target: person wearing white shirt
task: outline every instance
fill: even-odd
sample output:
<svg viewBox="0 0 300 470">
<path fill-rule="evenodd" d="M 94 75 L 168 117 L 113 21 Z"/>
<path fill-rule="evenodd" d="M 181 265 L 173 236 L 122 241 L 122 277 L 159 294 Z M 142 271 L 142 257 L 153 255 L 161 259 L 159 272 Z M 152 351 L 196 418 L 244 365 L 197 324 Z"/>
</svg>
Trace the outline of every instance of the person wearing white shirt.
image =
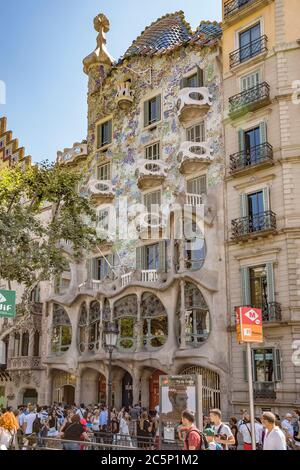
<svg viewBox="0 0 300 470">
<path fill-rule="evenodd" d="M 265 412 L 262 416 L 262 423 L 266 430 L 266 434 L 264 438 L 263 450 L 287 450 L 287 445 L 285 436 L 281 429 L 276 425 L 276 418 L 274 414 L 270 412 Z"/>
<path fill-rule="evenodd" d="M 250 415 L 248 413 L 244 413 L 244 418 L 240 425 L 239 424 L 238 430 L 242 435 L 244 446 L 244 450 L 252 450 L 252 439 Z M 261 424 L 255 422 L 255 427 L 256 445 L 257 449 L 261 443 L 262 445 L 262 432 L 263 428 Z"/>
<path fill-rule="evenodd" d="M 292 423 L 292 414 L 288 413 L 287 413 L 284 420 L 282 422 L 282 429 L 285 430 L 290 437 L 293 438 L 294 432 L 293 426 Z"/>
<path fill-rule="evenodd" d="M 37 413 L 34 412 L 34 407 L 30 406 L 29 407 L 29 414 L 26 415 L 24 419 L 23 426 L 23 430 L 26 436 L 32 434 L 33 430 L 33 423 L 35 420 L 37 416 Z"/>
</svg>

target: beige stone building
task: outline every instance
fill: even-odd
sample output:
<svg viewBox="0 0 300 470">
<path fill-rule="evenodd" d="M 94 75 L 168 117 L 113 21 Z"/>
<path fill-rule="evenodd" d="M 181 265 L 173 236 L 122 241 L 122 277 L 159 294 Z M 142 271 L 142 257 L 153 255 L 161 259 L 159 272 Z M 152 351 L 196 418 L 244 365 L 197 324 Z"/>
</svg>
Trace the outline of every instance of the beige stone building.
<svg viewBox="0 0 300 470">
<path fill-rule="evenodd" d="M 223 1 L 223 62 L 224 126 L 226 153 L 226 221 L 227 292 L 228 310 L 231 316 L 231 395 L 234 414 L 247 407 L 248 399 L 244 347 L 237 344 L 234 329 L 234 306 L 249 305 L 262 308 L 264 321 L 264 344 L 252 344 L 252 362 L 256 413 L 269 409 L 280 414 L 300 404 L 300 371 L 297 353 L 300 330 L 300 213 L 299 207 L 300 149 L 300 109 L 295 82 L 300 76 L 300 29 L 297 21 L 298 1 L 278 0 Z"/>
</svg>

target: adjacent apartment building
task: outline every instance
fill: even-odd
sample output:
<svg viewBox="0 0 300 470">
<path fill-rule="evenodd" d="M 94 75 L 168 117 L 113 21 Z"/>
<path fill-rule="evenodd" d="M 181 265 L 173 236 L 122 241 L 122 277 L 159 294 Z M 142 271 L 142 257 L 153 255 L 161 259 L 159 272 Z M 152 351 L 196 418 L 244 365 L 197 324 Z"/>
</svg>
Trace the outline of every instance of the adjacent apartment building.
<svg viewBox="0 0 300 470">
<path fill-rule="evenodd" d="M 231 394 L 233 414 L 248 406 L 247 375 L 244 347 L 237 344 L 234 329 L 234 307 L 241 305 L 250 305 L 263 309 L 264 344 L 252 344 L 252 362 L 256 413 L 269 409 L 280 414 L 295 407 L 300 401 L 300 365 L 297 361 L 297 343 L 300 337 L 300 172 L 300 106 L 295 91 L 296 81 L 300 76 L 300 29 L 297 20 L 298 0 L 228 0 L 223 2 L 223 61 L 224 129 L 226 160 L 225 210 L 226 246 L 227 294 L 228 310 L 231 315 Z"/>
</svg>

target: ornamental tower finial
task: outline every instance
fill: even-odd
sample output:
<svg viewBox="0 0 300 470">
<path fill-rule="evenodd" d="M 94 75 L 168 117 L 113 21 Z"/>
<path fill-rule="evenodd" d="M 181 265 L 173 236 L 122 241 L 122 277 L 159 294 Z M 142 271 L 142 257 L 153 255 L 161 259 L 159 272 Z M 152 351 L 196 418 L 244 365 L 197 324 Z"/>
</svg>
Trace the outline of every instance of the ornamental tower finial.
<svg viewBox="0 0 300 470">
<path fill-rule="evenodd" d="M 96 65 L 103 65 L 109 67 L 113 64 L 114 60 L 107 51 L 106 46 L 106 34 L 109 30 L 110 26 L 108 18 L 102 13 L 101 13 L 94 18 L 94 26 L 95 30 L 99 33 L 97 37 L 97 46 L 95 50 L 83 60 L 84 68 L 84 72 L 88 74 L 91 66 Z"/>
</svg>

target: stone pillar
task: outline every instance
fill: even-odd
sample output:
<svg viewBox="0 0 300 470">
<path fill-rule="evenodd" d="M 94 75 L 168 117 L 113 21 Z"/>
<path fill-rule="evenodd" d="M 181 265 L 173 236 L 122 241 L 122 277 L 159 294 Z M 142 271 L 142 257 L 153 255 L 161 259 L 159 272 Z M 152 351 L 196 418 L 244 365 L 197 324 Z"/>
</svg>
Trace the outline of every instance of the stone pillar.
<svg viewBox="0 0 300 470">
<path fill-rule="evenodd" d="M 52 396 L 53 395 L 52 391 L 53 379 L 52 374 L 52 370 L 48 368 L 47 367 L 46 376 L 46 385 L 45 390 L 46 388 L 45 397 L 45 405 L 52 405 L 53 401 Z"/>
<path fill-rule="evenodd" d="M 122 406 L 122 380 L 124 375 L 122 371 L 116 372 L 113 367 L 112 374 L 113 387 L 114 401 L 114 405 L 118 411 L 119 410 L 120 410 Z M 107 384 L 107 398 L 108 396 L 108 382 Z"/>
<path fill-rule="evenodd" d="M 132 374 L 133 384 L 133 405 L 139 403 L 139 399 L 141 388 L 141 372 L 138 368 L 138 370 L 134 370 Z"/>
<path fill-rule="evenodd" d="M 103 332 L 104 328 L 103 323 L 103 299 L 100 299 L 99 304 L 100 302 L 100 317 L 99 334 L 99 343 L 98 352 L 104 352 L 103 343 Z"/>
<path fill-rule="evenodd" d="M 29 335 L 29 342 L 28 355 L 29 357 L 33 357 L 34 351 L 34 336 L 35 332 L 34 330 L 30 330 Z"/>
<path fill-rule="evenodd" d="M 13 357 L 14 351 L 14 333 L 10 333 L 9 337 L 8 348 L 8 354 L 7 352 L 8 357 L 6 358 L 7 360 Z"/>
<path fill-rule="evenodd" d="M 185 305 L 185 301 L 184 280 L 181 280 L 180 283 L 181 306 L 180 309 L 180 327 L 181 325 L 180 340 L 181 340 L 180 349 L 186 349 L 186 318 Z"/>
<path fill-rule="evenodd" d="M 81 397 L 81 387 L 82 383 L 81 370 L 78 370 L 76 374 L 75 394 L 75 402 L 79 407 L 82 398 Z"/>
<path fill-rule="evenodd" d="M 151 374 L 152 373 L 148 371 L 144 371 L 141 378 L 141 405 L 142 407 L 146 407 L 148 410 L 149 404 L 149 378 Z"/>
<path fill-rule="evenodd" d="M 183 272 L 185 271 L 185 267 L 184 250 L 184 240 L 179 240 L 178 242 L 179 260 L 179 272 Z"/>
<path fill-rule="evenodd" d="M 143 322 L 141 318 L 141 294 L 139 291 L 137 294 L 137 320 L 134 333 L 137 339 L 136 348 L 136 352 L 141 352 L 143 348 Z"/>
</svg>

